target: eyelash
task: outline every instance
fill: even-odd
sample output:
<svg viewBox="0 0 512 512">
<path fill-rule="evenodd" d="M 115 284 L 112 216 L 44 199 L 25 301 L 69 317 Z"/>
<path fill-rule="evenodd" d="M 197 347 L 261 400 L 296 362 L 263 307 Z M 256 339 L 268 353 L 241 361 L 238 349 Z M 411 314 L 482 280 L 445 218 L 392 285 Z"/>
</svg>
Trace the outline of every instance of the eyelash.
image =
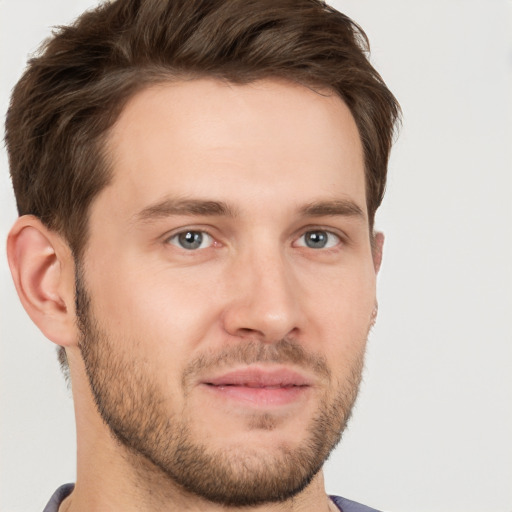
<svg viewBox="0 0 512 512">
<path fill-rule="evenodd" d="M 292 246 L 301 247 L 312 250 L 335 251 L 339 245 L 345 243 L 344 237 L 326 228 L 314 226 L 308 226 L 306 230 L 302 231 L 299 237 L 295 238 Z M 222 246 L 210 232 L 204 229 L 197 229 L 191 228 L 182 230 L 167 237 L 165 242 L 185 251 L 190 253 L 210 248 L 213 246 Z M 326 246 L 322 247 L 309 247 L 306 242 L 302 243 L 298 243 L 303 237 L 315 233 L 320 233 L 327 234 Z M 197 240 L 192 239 L 191 243 L 197 242 L 199 246 L 186 248 L 180 243 L 179 238 L 190 234 L 200 235 L 201 239 Z M 205 237 L 209 240 L 207 247 L 201 247 Z"/>
<path fill-rule="evenodd" d="M 315 247 L 317 248 L 307 246 L 306 243 L 298 245 L 301 247 L 306 247 L 315 250 L 332 250 L 342 243 L 342 239 L 341 236 L 327 229 L 321 228 L 311 228 L 306 231 L 305 230 L 297 240 L 301 240 L 301 239 L 309 234 L 319 234 L 317 233 L 327 234 L 327 238 L 326 245 L 330 244 L 329 239 L 331 239 L 331 245 L 323 247 Z"/>
<path fill-rule="evenodd" d="M 217 243 L 212 235 L 207 231 L 203 229 L 185 229 L 166 238 L 165 242 L 174 245 L 188 252 L 193 252 L 198 250 L 202 250 L 208 248 Z M 201 235 L 202 238 L 206 237 L 210 239 L 209 247 L 203 247 L 187 248 L 180 245 L 178 241 L 179 237 L 188 235 L 190 234 Z M 176 240 L 176 243 L 172 242 Z"/>
</svg>

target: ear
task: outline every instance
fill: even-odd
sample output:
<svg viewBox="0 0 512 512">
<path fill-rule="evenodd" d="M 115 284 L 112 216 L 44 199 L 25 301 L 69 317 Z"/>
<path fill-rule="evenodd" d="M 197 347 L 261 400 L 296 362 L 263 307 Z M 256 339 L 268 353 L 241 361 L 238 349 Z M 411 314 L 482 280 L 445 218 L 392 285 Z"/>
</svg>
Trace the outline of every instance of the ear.
<svg viewBox="0 0 512 512">
<path fill-rule="evenodd" d="M 19 298 L 30 317 L 46 337 L 58 345 L 68 347 L 77 343 L 77 329 L 75 325 L 74 296 L 74 261 L 71 251 L 60 235 L 47 229 L 38 218 L 31 215 L 18 217 L 8 236 L 7 245 L 7 253 L 10 269 Z"/>
<path fill-rule="evenodd" d="M 384 240 L 384 234 L 381 232 L 375 232 L 373 236 L 372 245 L 372 253 L 375 272 L 378 273 L 380 269 L 382 261 L 383 250 Z"/>
</svg>

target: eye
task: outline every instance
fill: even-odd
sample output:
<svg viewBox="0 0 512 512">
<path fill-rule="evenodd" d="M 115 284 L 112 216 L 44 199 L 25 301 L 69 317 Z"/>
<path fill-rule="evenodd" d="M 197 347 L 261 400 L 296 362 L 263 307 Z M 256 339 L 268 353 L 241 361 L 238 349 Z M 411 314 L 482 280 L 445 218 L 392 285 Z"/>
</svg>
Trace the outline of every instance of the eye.
<svg viewBox="0 0 512 512">
<path fill-rule="evenodd" d="M 331 232 L 324 230 L 312 230 L 304 233 L 299 239 L 297 243 L 298 246 L 311 248 L 312 249 L 326 249 L 331 248 L 337 246 L 341 242 L 340 237 Z"/>
<path fill-rule="evenodd" d="M 168 241 L 171 244 L 183 249 L 187 250 L 191 250 L 204 249 L 213 245 L 214 240 L 208 233 L 201 231 L 188 230 L 176 234 L 169 238 Z"/>
</svg>

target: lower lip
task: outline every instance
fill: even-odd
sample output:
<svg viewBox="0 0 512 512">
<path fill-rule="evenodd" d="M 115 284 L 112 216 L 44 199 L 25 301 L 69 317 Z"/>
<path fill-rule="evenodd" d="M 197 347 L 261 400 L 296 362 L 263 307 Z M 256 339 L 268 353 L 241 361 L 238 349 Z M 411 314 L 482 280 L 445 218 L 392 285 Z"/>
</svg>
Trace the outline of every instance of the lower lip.
<svg viewBox="0 0 512 512">
<path fill-rule="evenodd" d="M 250 405 L 267 407 L 288 405 L 301 399 L 309 390 L 309 386 L 296 386 L 273 388 L 258 388 L 242 386 L 221 386 L 205 385 L 205 387 L 217 396 L 228 400 L 237 401 Z"/>
</svg>

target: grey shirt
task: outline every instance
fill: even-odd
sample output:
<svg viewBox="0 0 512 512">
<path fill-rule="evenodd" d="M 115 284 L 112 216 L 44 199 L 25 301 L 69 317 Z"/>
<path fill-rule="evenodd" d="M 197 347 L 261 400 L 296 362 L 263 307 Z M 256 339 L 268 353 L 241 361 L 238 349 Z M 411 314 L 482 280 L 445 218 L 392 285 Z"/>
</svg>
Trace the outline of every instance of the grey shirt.
<svg viewBox="0 0 512 512">
<path fill-rule="evenodd" d="M 334 502 L 341 512 L 380 512 L 375 509 L 366 506 L 338 496 L 331 496 L 332 501 Z M 65 484 L 57 489 L 46 506 L 43 512 L 58 512 L 58 509 L 63 500 L 71 493 L 74 487 L 74 484 Z"/>
</svg>

